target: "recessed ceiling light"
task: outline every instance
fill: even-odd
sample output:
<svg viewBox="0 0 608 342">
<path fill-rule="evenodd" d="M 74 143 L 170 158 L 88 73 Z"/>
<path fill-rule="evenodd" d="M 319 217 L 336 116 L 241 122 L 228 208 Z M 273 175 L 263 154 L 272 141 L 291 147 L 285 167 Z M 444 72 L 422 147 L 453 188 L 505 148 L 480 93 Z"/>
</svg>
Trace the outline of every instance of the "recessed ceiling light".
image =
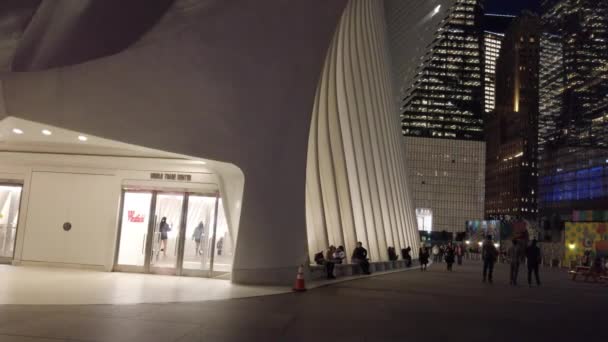
<svg viewBox="0 0 608 342">
<path fill-rule="evenodd" d="M 47 129 L 44 129 L 41 131 L 43 135 L 49 136 L 53 134 L 52 133 L 51 131 Z"/>
<path fill-rule="evenodd" d="M 20 135 L 24 133 L 23 130 L 22 130 L 18 128 L 13 128 L 12 131 L 15 135 L 16 134 Z"/>
<path fill-rule="evenodd" d="M 83 142 L 88 140 L 89 139 L 85 136 L 82 135 L 78 136 L 78 140 L 83 141 Z"/>
</svg>

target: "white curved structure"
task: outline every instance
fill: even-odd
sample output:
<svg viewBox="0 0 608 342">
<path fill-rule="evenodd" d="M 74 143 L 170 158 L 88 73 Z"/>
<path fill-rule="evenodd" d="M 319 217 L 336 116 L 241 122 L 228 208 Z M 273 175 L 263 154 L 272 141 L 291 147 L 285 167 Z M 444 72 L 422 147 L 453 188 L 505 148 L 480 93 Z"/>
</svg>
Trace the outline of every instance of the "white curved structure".
<svg viewBox="0 0 608 342">
<path fill-rule="evenodd" d="M 409 246 L 417 253 L 419 241 L 413 207 L 410 197 L 404 161 L 403 141 L 400 135 L 398 111 L 392 98 L 392 82 L 390 72 L 390 63 L 383 4 L 379 1 L 351 0 L 345 10 L 328 53 L 316 97 L 310 134 L 306 186 L 309 252 L 311 256 L 331 245 L 344 245 L 348 254 L 359 240 L 368 248 L 372 261 L 388 261 L 387 247 L 393 247 L 398 251 Z"/>
<path fill-rule="evenodd" d="M 370 0 L 295 1 L 269 0 L 262 1 L 176 0 L 171 8 L 149 31 L 127 48 L 112 55 L 62 67 L 45 69 L 63 50 L 52 42 L 61 41 L 65 29 L 77 24 L 78 12 L 52 8 L 71 9 L 68 0 L 45 0 L 35 14 L 18 56 L 32 56 L 37 63 L 20 63 L 26 72 L 0 74 L 0 183 L 7 180 L 23 184 L 25 219 L 18 222 L 14 262 L 64 262 L 81 266 L 77 252 L 51 260 L 37 231 L 41 231 L 51 237 L 70 237 L 60 241 L 69 246 L 77 233 L 64 232 L 56 225 L 45 226 L 43 219 L 29 219 L 36 211 L 26 203 L 44 204 L 44 190 L 37 181 L 52 185 L 54 178 L 39 172 L 103 173 L 107 182 L 96 184 L 96 191 L 104 192 L 104 209 L 108 213 L 102 230 L 103 246 L 95 245 L 96 256 L 86 266 L 115 271 L 121 217 L 117 209 L 124 186 L 161 172 L 179 171 L 213 185 L 220 194 L 230 234 L 235 241 L 232 274 L 233 282 L 260 284 L 291 284 L 298 266 L 330 244 L 345 246 L 350 257 L 356 241 L 363 242 L 373 261 L 388 261 L 387 247 L 399 250 L 408 246 L 417 254 L 418 240 L 413 204 L 410 197 L 398 114 L 393 98 L 383 2 Z M 71 201 L 69 205 L 93 207 L 100 201 L 94 197 L 86 201 Z M 75 139 L 80 133 L 90 137 L 86 144 Z M 26 127 L 20 136 L 10 130 L 18 126 Z M 52 136 L 40 135 L 42 129 L 53 130 Z M 130 158 L 126 162 L 110 161 L 113 157 Z M 148 246 L 145 237 L 136 248 Z M 70 39 L 84 39 L 88 36 L 73 35 Z"/>
</svg>

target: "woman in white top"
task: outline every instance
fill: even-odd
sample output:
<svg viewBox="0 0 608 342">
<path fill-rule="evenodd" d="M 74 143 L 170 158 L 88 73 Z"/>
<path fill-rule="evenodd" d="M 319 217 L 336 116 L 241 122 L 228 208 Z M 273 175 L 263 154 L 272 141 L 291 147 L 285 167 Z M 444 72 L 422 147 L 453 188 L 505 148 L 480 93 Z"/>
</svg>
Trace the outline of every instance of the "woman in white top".
<svg viewBox="0 0 608 342">
<path fill-rule="evenodd" d="M 336 264 L 342 264 L 344 261 L 346 257 L 345 250 L 343 246 L 339 246 L 334 253 L 333 257 Z"/>
</svg>

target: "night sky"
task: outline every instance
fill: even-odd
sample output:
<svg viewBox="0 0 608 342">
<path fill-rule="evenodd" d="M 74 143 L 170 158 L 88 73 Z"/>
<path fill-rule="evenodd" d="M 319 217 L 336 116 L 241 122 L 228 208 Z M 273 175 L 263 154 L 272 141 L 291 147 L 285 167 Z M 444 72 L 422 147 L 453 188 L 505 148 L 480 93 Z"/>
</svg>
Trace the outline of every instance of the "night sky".
<svg viewBox="0 0 608 342">
<path fill-rule="evenodd" d="M 531 10 L 538 13 L 540 5 L 540 0 L 486 0 L 485 5 L 486 13 L 501 14 L 511 14 L 515 15 L 519 14 L 522 10 L 527 9 Z"/>
</svg>

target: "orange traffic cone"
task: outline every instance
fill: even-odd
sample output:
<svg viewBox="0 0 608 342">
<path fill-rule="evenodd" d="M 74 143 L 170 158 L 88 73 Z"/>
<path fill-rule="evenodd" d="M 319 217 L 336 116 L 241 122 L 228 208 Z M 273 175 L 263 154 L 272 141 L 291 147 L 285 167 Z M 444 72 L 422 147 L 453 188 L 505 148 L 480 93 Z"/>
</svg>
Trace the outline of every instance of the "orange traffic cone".
<svg viewBox="0 0 608 342">
<path fill-rule="evenodd" d="M 293 291 L 300 292 L 306 291 L 303 270 L 303 265 L 299 265 L 298 271 Z"/>
</svg>

